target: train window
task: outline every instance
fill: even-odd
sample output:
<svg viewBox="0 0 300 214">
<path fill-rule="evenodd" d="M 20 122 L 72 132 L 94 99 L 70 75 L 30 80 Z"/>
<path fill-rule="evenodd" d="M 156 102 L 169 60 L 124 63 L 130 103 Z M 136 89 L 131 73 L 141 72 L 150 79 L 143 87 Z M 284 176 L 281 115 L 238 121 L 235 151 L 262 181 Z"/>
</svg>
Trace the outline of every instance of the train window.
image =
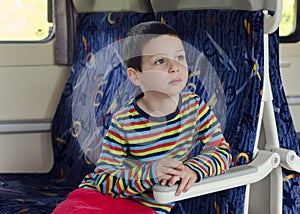
<svg viewBox="0 0 300 214">
<path fill-rule="evenodd" d="M 0 1 L 0 6 L 3 10 L 1 12 L 0 24 L 1 28 L 0 41 L 45 41 L 53 35 L 52 6 L 52 0 L 13 0 L 9 1 Z M 300 25 L 299 27 L 300 15 L 298 13 L 300 6 L 297 0 L 283 0 L 283 8 L 282 19 L 279 30 L 281 42 L 297 42 L 300 38 Z"/>
<path fill-rule="evenodd" d="M 283 42 L 295 42 L 299 41 L 300 37 L 300 23 L 299 25 L 300 17 L 299 11 L 300 6 L 298 0 L 283 0 L 283 6 L 282 17 L 281 22 L 279 28 L 280 41 Z"/>
<path fill-rule="evenodd" d="M 0 39 L 1 42 L 14 42 L 27 41 L 29 42 L 46 41 L 52 36 L 53 32 L 52 9 L 52 0 L 4 0 L 0 1 L 1 13 L 0 24 L 1 28 Z"/>
</svg>

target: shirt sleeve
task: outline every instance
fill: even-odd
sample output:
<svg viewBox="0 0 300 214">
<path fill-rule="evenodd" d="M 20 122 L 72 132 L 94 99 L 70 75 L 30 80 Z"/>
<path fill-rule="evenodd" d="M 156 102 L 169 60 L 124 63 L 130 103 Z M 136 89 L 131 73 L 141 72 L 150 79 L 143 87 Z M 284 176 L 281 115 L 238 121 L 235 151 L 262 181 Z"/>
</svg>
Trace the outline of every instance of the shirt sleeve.
<svg viewBox="0 0 300 214">
<path fill-rule="evenodd" d="M 188 166 L 192 169 L 198 173 L 198 181 L 202 180 L 204 177 L 208 177 L 218 175 L 223 173 L 227 171 L 231 163 L 232 159 L 230 152 L 230 146 L 226 141 L 222 133 L 220 124 L 217 119 L 213 112 L 206 104 L 205 102 L 199 99 L 199 106 L 197 116 L 197 122 L 196 129 L 198 140 L 195 142 L 201 144 L 199 154 L 191 158 L 183 163 Z"/>
<path fill-rule="evenodd" d="M 83 180 L 79 187 L 84 188 L 91 188 L 96 189 L 103 194 L 113 196 L 111 197 L 125 198 L 131 195 L 138 194 L 150 188 L 155 184 L 159 183 L 156 177 L 155 170 L 156 162 L 154 161 L 146 163 L 141 163 L 128 157 L 128 149 L 125 134 L 117 120 L 114 118 L 110 127 L 109 128 L 102 144 L 102 150 L 96 167 L 93 173 L 87 175 Z"/>
</svg>

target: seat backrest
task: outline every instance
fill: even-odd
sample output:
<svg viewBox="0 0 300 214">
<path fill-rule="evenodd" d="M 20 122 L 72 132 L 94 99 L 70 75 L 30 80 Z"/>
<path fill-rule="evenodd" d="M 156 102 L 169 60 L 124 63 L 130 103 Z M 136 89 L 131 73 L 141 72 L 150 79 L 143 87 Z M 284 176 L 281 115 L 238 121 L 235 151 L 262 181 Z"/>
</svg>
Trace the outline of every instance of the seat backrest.
<svg viewBox="0 0 300 214">
<path fill-rule="evenodd" d="M 192 75 L 190 81 L 196 84 L 195 92 L 199 94 L 211 107 L 222 124 L 224 135 L 232 148 L 233 162 L 232 166 L 235 166 L 248 163 L 252 160 L 257 134 L 258 119 L 260 114 L 261 98 L 263 83 L 263 14 L 259 12 L 233 11 L 216 10 L 207 10 L 203 11 L 183 11 L 158 13 L 156 19 L 165 21 L 176 28 L 183 39 L 199 51 L 197 55 L 191 57 L 190 70 L 195 73 L 196 78 Z M 244 213 L 246 194 L 245 186 L 225 191 L 190 199 L 182 205 L 186 213 L 194 213 L 196 209 L 200 213 Z M 220 81 L 215 82 L 211 72 L 215 72 Z M 215 94 L 219 95 L 212 104 L 210 99 L 214 99 Z M 225 101 L 219 93 L 223 91 L 225 95 Z M 209 94 L 205 94 L 207 90 L 211 90 Z M 225 114 L 226 120 L 221 119 Z M 196 60 L 203 58 L 207 60 Z M 200 70 L 200 75 L 196 72 Z M 223 108 L 225 112 L 219 110 Z"/>
<path fill-rule="evenodd" d="M 211 107 L 214 111 L 218 118 L 222 123 L 224 135 L 231 146 L 234 158 L 242 152 L 246 153 L 248 160 L 241 158 L 236 158 L 234 165 L 244 164 L 252 158 L 252 154 L 256 133 L 257 119 L 259 114 L 263 81 L 263 30 L 262 28 L 263 18 L 262 12 L 231 11 L 221 10 L 205 10 L 203 11 L 185 11 L 160 13 L 156 16 L 158 20 L 164 20 L 176 29 L 184 40 L 199 51 L 196 55 L 190 57 L 190 68 L 195 74 L 190 77 L 197 76 L 196 80 L 190 78 L 190 82 L 195 81 L 197 86 L 195 90 Z M 221 95 L 217 96 L 218 100 L 213 105 L 210 101 L 214 94 L 220 93 L 223 91 L 225 95 L 225 100 L 223 100 Z M 212 72 L 215 72 L 219 81 L 215 82 Z M 227 121 L 222 121 L 225 113 Z M 220 111 L 225 108 L 225 112 Z M 199 74 L 196 72 L 200 70 Z"/>
<path fill-rule="evenodd" d="M 153 14 L 118 13 L 92 13 L 90 14 L 79 14 L 77 21 L 76 50 L 73 64 L 55 115 L 53 120 L 52 133 L 52 139 L 54 151 L 54 166 L 51 172 L 52 176 L 63 182 L 69 183 L 71 180 L 76 186 L 80 182 L 84 175 L 93 170 L 94 166 L 91 156 L 97 157 L 95 149 L 88 146 L 92 143 L 95 147 L 98 136 L 102 136 L 109 124 L 112 114 L 116 109 L 113 103 L 122 104 L 124 103 L 114 102 L 116 94 L 120 86 L 126 79 L 122 62 L 120 62 L 119 50 L 114 49 L 119 48 L 116 42 L 126 34 L 130 27 L 140 22 L 154 19 Z M 108 44 L 112 44 L 111 48 L 107 48 Z"/>
<path fill-rule="evenodd" d="M 52 176 L 62 182 L 78 184 L 84 175 L 92 171 L 100 151 L 101 139 L 108 128 L 112 114 L 132 98 L 136 89 L 127 80 L 123 61 L 120 41 L 125 35 L 129 28 L 140 22 L 150 20 L 160 20 L 174 27 L 178 32 L 186 45 L 189 63 L 190 77 L 187 89 L 196 92 L 209 104 L 221 122 L 224 134 L 232 149 L 234 166 L 251 162 L 257 134 L 258 117 L 260 113 L 261 93 L 263 86 L 263 14 L 259 12 L 208 10 L 202 11 L 186 11 L 136 14 L 132 13 L 97 13 L 79 14 L 78 19 L 76 43 L 76 53 L 71 71 L 53 121 L 53 142 L 55 163 L 51 172 Z M 245 198 L 245 188 L 242 187 L 226 191 L 190 200 L 183 206 L 187 214 L 190 210 L 200 210 L 204 213 L 243 213 Z"/>
</svg>

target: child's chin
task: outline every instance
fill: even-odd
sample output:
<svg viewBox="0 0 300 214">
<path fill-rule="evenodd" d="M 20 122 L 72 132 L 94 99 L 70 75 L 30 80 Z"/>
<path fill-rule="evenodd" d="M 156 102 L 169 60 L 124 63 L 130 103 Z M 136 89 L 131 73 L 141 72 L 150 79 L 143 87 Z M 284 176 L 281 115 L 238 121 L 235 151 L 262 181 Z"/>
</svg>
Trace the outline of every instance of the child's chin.
<svg viewBox="0 0 300 214">
<path fill-rule="evenodd" d="M 170 95 L 172 97 L 181 93 L 182 91 L 182 89 L 175 89 L 171 91 L 170 91 L 167 93 L 166 94 Z"/>
</svg>

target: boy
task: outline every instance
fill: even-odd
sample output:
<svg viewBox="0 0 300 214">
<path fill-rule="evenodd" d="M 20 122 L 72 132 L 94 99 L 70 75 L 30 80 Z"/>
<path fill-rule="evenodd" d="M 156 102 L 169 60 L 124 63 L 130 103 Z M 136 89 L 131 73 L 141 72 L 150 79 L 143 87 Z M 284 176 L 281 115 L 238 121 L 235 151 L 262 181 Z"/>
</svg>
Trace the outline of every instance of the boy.
<svg viewBox="0 0 300 214">
<path fill-rule="evenodd" d="M 132 201 L 138 202 L 136 211 L 129 211 L 127 206 L 119 213 L 170 213 L 174 203 L 166 204 L 159 204 L 154 200 L 151 187 L 155 184 L 159 184 L 173 186 L 177 181 L 179 185 L 175 195 L 187 192 L 196 181 L 200 181 L 205 177 L 212 176 L 223 173 L 228 169 L 231 162 L 230 149 L 221 132 L 219 124 L 214 114 L 200 98 L 195 94 L 183 91 L 188 79 L 188 68 L 183 44 L 175 30 L 163 23 L 154 21 L 141 23 L 135 26 L 129 31 L 124 43 L 123 48 L 127 66 L 127 74 L 132 83 L 139 87 L 143 92 L 115 114 L 102 144 L 102 149 L 97 166 L 94 171 L 86 176 L 80 185 L 79 192 L 96 194 L 103 199 L 96 206 L 105 213 L 106 205 L 112 203 L 118 206 L 118 200 L 122 202 L 123 206 L 130 203 L 135 206 Z M 91 209 L 92 203 L 86 202 L 84 210 Z M 67 201 L 71 204 L 72 199 L 69 194 Z"/>
</svg>

